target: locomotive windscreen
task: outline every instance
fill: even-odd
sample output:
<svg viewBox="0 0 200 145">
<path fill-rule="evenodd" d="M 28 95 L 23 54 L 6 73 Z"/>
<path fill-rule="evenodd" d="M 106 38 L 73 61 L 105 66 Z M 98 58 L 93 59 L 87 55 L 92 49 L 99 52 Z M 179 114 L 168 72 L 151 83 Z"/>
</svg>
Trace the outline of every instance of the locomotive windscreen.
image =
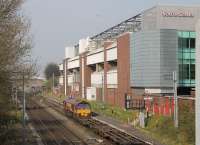
<svg viewBox="0 0 200 145">
<path fill-rule="evenodd" d="M 76 107 L 78 108 L 76 109 L 90 109 L 90 105 L 85 103 L 80 103 L 79 104 L 78 103 Z"/>
</svg>

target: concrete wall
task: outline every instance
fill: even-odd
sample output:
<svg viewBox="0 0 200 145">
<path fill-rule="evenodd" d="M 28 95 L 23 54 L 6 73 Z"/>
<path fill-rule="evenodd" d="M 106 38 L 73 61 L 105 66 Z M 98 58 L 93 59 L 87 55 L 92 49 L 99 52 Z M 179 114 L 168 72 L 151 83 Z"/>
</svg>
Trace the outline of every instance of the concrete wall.
<svg viewBox="0 0 200 145">
<path fill-rule="evenodd" d="M 195 25 L 194 25 L 200 17 L 200 7 L 196 6 L 169 6 L 165 5 L 167 6 L 156 6 L 151 9 L 145 11 L 142 15 L 142 29 L 145 30 L 165 29 L 169 29 L 186 30 L 191 31 L 195 30 Z"/>
</svg>

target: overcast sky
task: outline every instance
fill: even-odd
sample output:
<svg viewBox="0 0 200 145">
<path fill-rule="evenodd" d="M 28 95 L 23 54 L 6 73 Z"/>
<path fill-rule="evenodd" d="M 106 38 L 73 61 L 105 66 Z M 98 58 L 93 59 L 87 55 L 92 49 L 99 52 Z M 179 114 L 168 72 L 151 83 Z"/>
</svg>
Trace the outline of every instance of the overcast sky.
<svg viewBox="0 0 200 145">
<path fill-rule="evenodd" d="M 88 36 L 92 36 L 114 25 L 119 23 L 124 20 L 137 14 L 140 12 L 157 4 L 170 4 L 193 5 L 200 4 L 200 0 L 28 0 L 24 6 L 25 10 L 25 14 L 30 18 L 32 22 L 32 26 L 31 31 L 34 38 L 33 43 L 34 41 L 33 56 L 37 59 L 41 69 L 40 71 L 42 75 L 43 70 L 47 63 L 52 62 L 60 63 L 64 57 L 64 48 L 67 46 L 72 46 L 77 43 L 78 43 L 79 39 L 84 38 Z"/>
</svg>

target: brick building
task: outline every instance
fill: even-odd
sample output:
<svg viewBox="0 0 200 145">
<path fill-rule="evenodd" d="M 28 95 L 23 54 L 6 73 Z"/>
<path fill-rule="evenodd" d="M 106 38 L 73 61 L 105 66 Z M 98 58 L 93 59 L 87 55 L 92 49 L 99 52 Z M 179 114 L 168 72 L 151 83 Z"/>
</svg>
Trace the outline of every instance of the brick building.
<svg viewBox="0 0 200 145">
<path fill-rule="evenodd" d="M 79 43 L 73 47 L 67 47 L 64 63 L 64 85 L 65 95 L 69 96 L 70 95 L 83 98 L 90 100 L 97 100 L 124 107 L 125 103 L 125 96 L 142 97 L 145 93 L 152 94 L 159 96 L 172 95 L 173 89 L 172 73 L 177 71 L 178 85 L 178 93 L 181 95 L 190 95 L 195 87 L 195 44 L 196 38 L 195 25 L 200 17 L 200 7 L 196 6 L 155 6 L 108 29 L 94 36 L 79 40 Z"/>
</svg>

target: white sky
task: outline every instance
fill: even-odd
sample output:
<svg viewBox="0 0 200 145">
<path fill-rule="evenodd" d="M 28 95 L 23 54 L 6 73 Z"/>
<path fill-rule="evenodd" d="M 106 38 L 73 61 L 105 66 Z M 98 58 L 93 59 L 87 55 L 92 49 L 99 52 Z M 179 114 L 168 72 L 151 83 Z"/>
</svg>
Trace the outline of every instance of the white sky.
<svg viewBox="0 0 200 145">
<path fill-rule="evenodd" d="M 137 14 L 144 10 L 149 8 L 157 4 L 170 4 L 193 5 L 200 4 L 200 0 L 138 0 L 75 0 L 27 0 L 26 4 L 24 5 L 25 9 L 25 15 L 31 18 L 32 24 L 32 28 L 31 30 L 34 37 L 34 41 L 33 56 L 38 59 L 41 70 L 41 76 L 47 63 L 52 62 L 60 63 L 64 57 L 64 47 L 72 45 L 77 44 L 79 39 L 99 33 L 108 28 L 114 25 L 119 23 L 124 20 Z"/>
</svg>

